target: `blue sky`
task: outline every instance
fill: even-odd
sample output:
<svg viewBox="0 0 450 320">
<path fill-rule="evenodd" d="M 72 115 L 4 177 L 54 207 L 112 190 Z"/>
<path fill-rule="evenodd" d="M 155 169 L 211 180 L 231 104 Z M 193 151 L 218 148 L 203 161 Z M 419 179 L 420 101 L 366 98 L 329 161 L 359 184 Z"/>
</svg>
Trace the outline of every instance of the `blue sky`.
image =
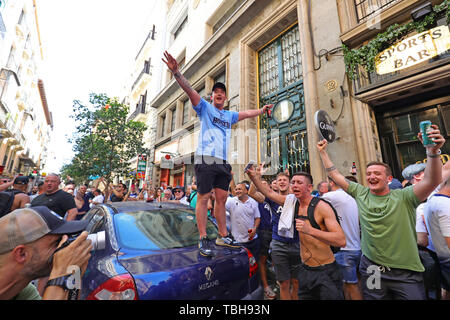
<svg viewBox="0 0 450 320">
<path fill-rule="evenodd" d="M 75 1 L 69 0 L 58 1 L 52 0 L 37 0 L 38 21 L 40 30 L 44 59 L 41 77 L 44 82 L 49 108 L 53 115 L 54 125 L 53 140 L 49 148 L 55 154 L 47 160 L 46 170 L 54 172 L 59 171 L 62 164 L 70 161 L 73 155 L 72 147 L 67 141 L 67 137 L 72 137 L 72 133 L 75 127 L 69 116 L 72 112 L 73 100 L 77 99 L 87 103 L 91 92 L 108 94 L 110 96 L 122 96 L 124 85 L 130 76 L 132 63 L 148 31 L 148 25 L 152 25 L 148 19 L 155 2 L 160 0 L 79 0 Z"/>
</svg>

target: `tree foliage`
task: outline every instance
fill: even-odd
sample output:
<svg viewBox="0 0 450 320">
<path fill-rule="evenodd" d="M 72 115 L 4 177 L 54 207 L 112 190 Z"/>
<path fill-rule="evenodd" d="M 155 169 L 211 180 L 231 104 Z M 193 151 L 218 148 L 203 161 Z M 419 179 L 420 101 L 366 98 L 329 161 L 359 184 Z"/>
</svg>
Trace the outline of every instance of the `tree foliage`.
<svg viewBox="0 0 450 320">
<path fill-rule="evenodd" d="M 123 175 L 130 170 L 131 160 L 145 151 L 143 147 L 143 135 L 146 128 L 144 123 L 136 121 L 126 121 L 129 110 L 128 106 L 120 103 L 116 98 L 113 99 L 104 94 L 90 94 L 90 105 L 85 105 L 78 100 L 74 101 L 72 118 L 77 122 L 76 131 L 70 140 L 73 144 L 75 155 L 71 162 L 62 168 L 63 173 L 69 175 L 76 181 L 85 181 L 91 176 L 99 176 L 105 178 L 108 185 L 115 176 Z"/>
</svg>

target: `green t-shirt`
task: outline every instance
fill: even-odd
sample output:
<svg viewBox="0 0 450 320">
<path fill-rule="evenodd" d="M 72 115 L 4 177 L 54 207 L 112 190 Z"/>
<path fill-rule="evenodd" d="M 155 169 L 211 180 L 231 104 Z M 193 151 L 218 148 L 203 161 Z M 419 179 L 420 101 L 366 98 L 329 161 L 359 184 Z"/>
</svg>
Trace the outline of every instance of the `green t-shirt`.
<svg viewBox="0 0 450 320">
<path fill-rule="evenodd" d="M 34 285 L 30 283 L 20 292 L 20 293 L 13 298 L 13 300 L 41 300 L 41 296 L 40 296 L 38 291 Z"/>
<path fill-rule="evenodd" d="M 372 194 L 368 188 L 354 182 L 350 182 L 347 192 L 355 199 L 358 205 L 361 229 L 361 245 L 362 253 L 368 258 L 378 264 L 394 268 L 405 269 L 419 272 L 423 272 L 424 268 L 419 258 L 415 228 L 416 218 L 416 208 L 420 203 L 413 191 L 413 187 L 411 186 L 401 189 L 391 190 L 389 194 L 384 196 L 379 196 Z"/>
</svg>

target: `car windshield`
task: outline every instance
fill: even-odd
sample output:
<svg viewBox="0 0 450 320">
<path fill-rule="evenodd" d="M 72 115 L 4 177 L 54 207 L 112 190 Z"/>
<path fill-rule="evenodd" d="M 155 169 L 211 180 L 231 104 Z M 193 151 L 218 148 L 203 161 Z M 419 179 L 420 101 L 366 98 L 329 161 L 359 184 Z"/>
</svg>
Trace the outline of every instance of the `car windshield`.
<svg viewBox="0 0 450 320">
<path fill-rule="evenodd" d="M 197 228 L 195 213 L 191 211 L 179 209 L 165 209 L 163 210 L 141 211 L 120 213 L 115 215 L 115 225 L 118 241 L 121 247 L 125 247 L 138 250 L 158 250 L 185 247 L 198 244 L 199 234 Z M 212 222 L 208 220 L 207 225 L 207 232 L 209 237 L 213 239 L 217 237 L 217 228 Z"/>
</svg>

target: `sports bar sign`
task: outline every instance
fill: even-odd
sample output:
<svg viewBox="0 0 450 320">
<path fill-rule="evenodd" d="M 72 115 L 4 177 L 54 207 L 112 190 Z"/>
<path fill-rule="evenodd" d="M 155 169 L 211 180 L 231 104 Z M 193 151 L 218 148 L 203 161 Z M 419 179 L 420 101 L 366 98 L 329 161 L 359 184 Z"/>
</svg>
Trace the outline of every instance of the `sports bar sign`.
<svg viewBox="0 0 450 320">
<path fill-rule="evenodd" d="M 398 42 L 382 52 L 376 57 L 376 70 L 378 75 L 394 72 L 416 65 L 443 53 L 450 49 L 450 37 L 449 28 L 446 24 L 415 35 Z"/>
</svg>

